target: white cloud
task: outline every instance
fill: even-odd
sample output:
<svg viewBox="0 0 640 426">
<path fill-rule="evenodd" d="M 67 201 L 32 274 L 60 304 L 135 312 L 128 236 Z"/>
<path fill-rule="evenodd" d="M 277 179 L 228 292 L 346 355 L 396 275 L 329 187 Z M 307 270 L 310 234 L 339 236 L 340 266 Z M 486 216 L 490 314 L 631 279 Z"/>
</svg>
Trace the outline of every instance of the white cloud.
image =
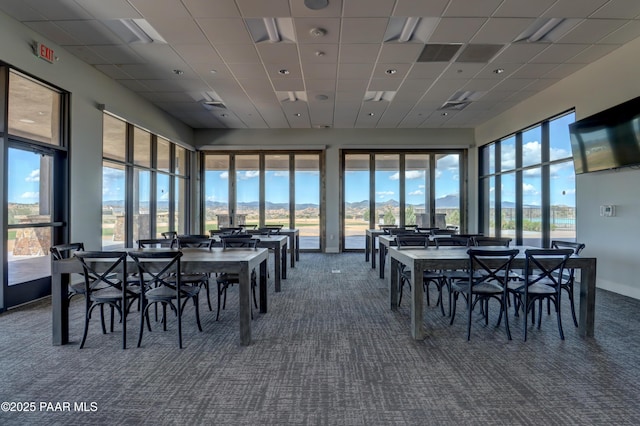
<svg viewBox="0 0 640 426">
<path fill-rule="evenodd" d="M 38 199 L 39 197 L 39 192 L 26 192 L 20 195 L 21 200 L 22 199 Z"/>
<path fill-rule="evenodd" d="M 222 172 L 219 177 L 221 178 L 219 179 L 228 179 L 229 177 L 228 171 L 224 171 L 226 172 Z"/>
<path fill-rule="evenodd" d="M 252 171 L 247 171 L 239 173 L 238 175 L 239 179 L 244 180 L 246 180 L 259 177 L 259 171 L 257 170 L 250 170 Z"/>
<path fill-rule="evenodd" d="M 392 191 L 380 191 L 375 193 L 378 195 L 382 197 L 386 196 L 390 196 L 396 194 Z"/>
<path fill-rule="evenodd" d="M 411 192 L 407 195 L 409 195 L 413 196 L 418 195 L 424 195 L 424 192 L 422 190 L 418 189 L 418 190 Z"/>
<path fill-rule="evenodd" d="M 29 177 L 28 175 L 25 179 L 26 182 L 39 182 L 40 180 L 40 169 L 35 169 L 30 172 Z"/>
<path fill-rule="evenodd" d="M 278 171 L 274 173 L 273 176 L 278 177 L 287 177 L 289 176 L 289 172 L 287 171 Z"/>
<path fill-rule="evenodd" d="M 532 185 L 527 183 L 523 183 L 523 192 L 531 194 L 533 194 L 537 193 L 537 189 Z"/>
</svg>

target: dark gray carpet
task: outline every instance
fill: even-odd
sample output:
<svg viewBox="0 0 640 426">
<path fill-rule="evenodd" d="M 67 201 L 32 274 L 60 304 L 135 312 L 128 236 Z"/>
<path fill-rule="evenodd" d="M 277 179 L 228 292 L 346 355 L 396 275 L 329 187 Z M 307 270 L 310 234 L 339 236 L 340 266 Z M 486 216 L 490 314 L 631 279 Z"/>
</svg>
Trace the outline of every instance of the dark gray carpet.
<svg viewBox="0 0 640 426">
<path fill-rule="evenodd" d="M 554 316 L 544 316 L 542 331 L 530 327 L 527 342 L 522 342 L 522 323 L 511 314 L 513 341 L 507 341 L 503 328 L 485 327 L 478 317 L 473 325 L 471 342 L 466 341 L 463 303 L 453 327 L 434 305 L 425 309 L 428 339 L 417 343 L 410 338 L 408 300 L 397 313 L 388 309 L 386 280 L 380 280 L 361 254 L 303 254 L 295 269 L 290 269 L 280 294 L 269 290 L 269 314 L 255 313 L 253 324 L 254 343 L 248 347 L 239 347 L 236 288 L 230 290 L 228 304 L 217 323 L 213 312 L 200 300 L 204 332 L 198 333 L 190 308 L 184 318 L 184 350 L 177 349 L 174 321 L 170 321 L 167 333 L 156 326 L 153 332 L 145 334 L 142 348 L 135 348 L 138 313 L 130 315 L 129 350 L 120 350 L 120 332 L 103 335 L 94 319 L 85 348 L 79 351 L 83 305 L 79 297 L 71 304 L 71 346 L 51 346 L 50 305 L 47 299 L 0 315 L 0 401 L 36 402 L 37 412 L 0 412 L 0 425 L 80 424 L 339 425 L 503 424 L 640 424 L 640 301 L 603 291 L 597 292 L 596 339 L 580 339 L 566 309 L 564 319 L 566 341 L 559 340 Z M 71 402 L 71 412 L 40 412 L 40 402 Z M 96 403 L 96 412 L 73 412 L 75 402 Z"/>
</svg>

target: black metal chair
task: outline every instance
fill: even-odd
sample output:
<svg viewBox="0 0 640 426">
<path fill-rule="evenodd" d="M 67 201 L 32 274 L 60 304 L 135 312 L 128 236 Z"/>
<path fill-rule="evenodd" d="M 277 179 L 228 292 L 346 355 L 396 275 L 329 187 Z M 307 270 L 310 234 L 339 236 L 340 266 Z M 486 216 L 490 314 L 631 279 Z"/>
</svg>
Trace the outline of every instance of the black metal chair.
<svg viewBox="0 0 640 426">
<path fill-rule="evenodd" d="M 570 303 L 572 318 L 575 326 L 578 327 L 578 323 L 575 311 L 574 289 L 575 277 L 575 268 L 565 268 L 561 283 L 561 288 L 567 292 Z M 585 244 L 581 243 L 557 240 L 551 240 L 551 248 L 562 249 L 569 248 L 573 250 L 575 255 L 579 255 L 585 247 Z M 549 305 L 548 307 L 548 314 L 549 312 Z"/>
<path fill-rule="evenodd" d="M 161 233 L 161 236 L 166 239 L 170 239 L 171 240 L 176 238 L 177 236 L 177 232 L 175 231 L 166 231 Z"/>
<path fill-rule="evenodd" d="M 525 249 L 526 260 L 524 272 L 524 283 L 509 283 L 509 292 L 514 294 L 518 301 L 517 305 L 522 307 L 524 314 L 524 341 L 527 341 L 527 316 L 531 311 L 531 321 L 535 324 L 535 302 L 539 302 L 538 325 L 540 330 L 542 313 L 542 301 L 546 299 L 555 305 L 558 327 L 560 338 L 564 340 L 561 317 L 561 300 L 562 288 L 561 283 L 566 262 L 573 253 L 574 249 Z"/>
<path fill-rule="evenodd" d="M 126 263 L 127 253 L 120 251 L 77 251 L 73 254 L 82 264 L 84 272 L 85 319 L 83 335 L 79 348 L 83 348 L 87 337 L 91 315 L 94 309 L 99 307 L 101 312 L 101 322 L 103 334 L 107 333 L 104 318 L 104 306 L 109 305 L 111 312 L 111 318 L 110 331 L 113 332 L 114 310 L 118 311 L 120 315 L 120 320 L 123 325 L 123 335 L 122 348 L 126 349 L 126 317 L 131 303 L 140 297 L 140 287 L 129 287 L 118 277 L 118 273 L 126 277 Z"/>
<path fill-rule="evenodd" d="M 512 261 L 520 251 L 516 249 L 489 250 L 485 249 L 469 249 L 469 274 L 467 279 L 456 281 L 451 284 L 451 289 L 453 300 L 450 325 L 454 322 L 458 297 L 462 295 L 466 302 L 468 314 L 467 331 L 467 340 L 470 340 L 472 317 L 472 313 L 476 304 L 480 303 L 485 322 L 488 326 L 489 306 L 488 302 L 493 299 L 499 302 L 500 312 L 496 326 L 500 325 L 504 313 L 505 328 L 508 339 L 511 340 L 507 311 L 508 291 L 506 276 L 509 276 Z"/>
<path fill-rule="evenodd" d="M 446 285 L 443 274 L 439 271 L 423 271 L 422 275 L 423 281 L 423 289 L 426 294 L 427 305 L 430 305 L 429 288 L 430 284 L 434 284 L 438 292 L 438 299 L 436 305 L 440 305 L 441 310 L 443 317 L 445 314 L 442 297 L 442 288 Z M 413 233 L 400 234 L 396 236 L 396 241 L 398 250 L 410 248 L 418 248 L 427 249 L 429 246 L 429 236 L 422 234 Z M 401 302 L 403 293 L 403 289 L 405 282 L 411 290 L 411 270 L 406 269 L 406 265 L 400 263 L 400 284 L 398 306 Z"/>
<path fill-rule="evenodd" d="M 163 331 L 167 330 L 167 305 L 176 314 L 177 322 L 178 346 L 182 349 L 182 314 L 188 300 L 193 300 L 196 321 L 199 331 L 202 331 L 199 314 L 199 302 L 198 297 L 200 289 L 198 285 L 182 284 L 180 260 L 183 254 L 180 250 L 163 250 L 161 251 L 135 251 L 129 252 L 129 256 L 135 261 L 139 277 L 148 277 L 144 279 L 140 278 L 139 284 L 142 291 L 140 292 L 141 310 L 139 334 L 137 346 L 141 347 L 145 320 L 149 331 L 151 331 L 148 309 L 153 305 L 161 304 L 163 312 Z"/>
<path fill-rule="evenodd" d="M 214 244 L 214 239 L 205 235 L 190 235 L 186 236 L 178 236 L 174 241 L 172 247 L 176 247 L 180 249 L 187 248 L 206 248 L 210 250 Z M 196 273 L 182 273 L 181 278 L 182 284 L 191 285 L 197 285 L 205 288 L 208 307 L 210 311 L 212 311 L 212 307 L 210 299 L 210 286 L 209 282 L 210 278 L 210 273 Z"/>
<path fill-rule="evenodd" d="M 61 244 L 50 247 L 50 254 L 54 260 L 60 260 L 70 258 L 77 251 L 84 251 L 84 244 L 80 241 L 75 243 Z M 85 291 L 84 275 L 79 275 L 82 279 L 78 281 L 72 279 L 68 286 L 68 300 L 71 300 L 72 297 L 76 295 L 84 295 Z"/>
<path fill-rule="evenodd" d="M 221 307 L 221 297 L 223 300 L 222 305 L 222 309 L 226 309 L 227 289 L 233 285 L 239 283 L 239 278 L 238 274 L 227 273 L 223 273 L 217 276 L 217 306 L 216 321 L 218 321 Z M 239 235 L 221 236 L 223 250 L 238 248 L 251 248 L 255 250 L 260 240 L 247 233 L 246 235 Z M 251 273 L 251 286 L 253 299 L 255 308 L 258 308 L 256 295 L 257 279 L 257 274 L 254 269 Z"/>
<path fill-rule="evenodd" d="M 435 244 L 435 248 L 439 249 L 442 247 L 468 247 L 472 244 L 470 238 L 457 235 L 449 235 L 445 234 L 443 235 L 437 235 L 432 237 L 431 241 Z M 456 270 L 441 270 L 447 288 L 449 305 L 449 315 L 451 314 L 452 306 L 451 284 L 455 281 L 468 279 L 468 269 L 460 269 Z"/>
</svg>

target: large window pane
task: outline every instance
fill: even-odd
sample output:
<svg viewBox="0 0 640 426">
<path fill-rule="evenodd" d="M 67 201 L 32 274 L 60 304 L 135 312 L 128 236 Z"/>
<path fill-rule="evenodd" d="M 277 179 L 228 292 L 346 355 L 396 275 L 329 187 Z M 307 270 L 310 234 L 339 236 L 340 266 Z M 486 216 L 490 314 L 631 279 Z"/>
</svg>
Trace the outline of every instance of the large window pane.
<svg viewBox="0 0 640 426">
<path fill-rule="evenodd" d="M 515 139 L 515 135 L 500 141 L 500 171 L 504 171 L 513 170 L 516 166 L 516 158 Z"/>
<path fill-rule="evenodd" d="M 137 165 L 147 167 L 151 167 L 151 134 L 148 132 L 139 128 L 134 128 L 133 157 L 133 163 Z"/>
<path fill-rule="evenodd" d="M 259 155 L 239 155 L 235 157 L 236 159 L 236 213 L 235 218 L 227 224 L 219 223 L 219 226 L 239 225 L 244 224 L 255 225 L 259 224 L 260 177 L 259 166 Z"/>
<path fill-rule="evenodd" d="M 522 160 L 522 166 L 525 167 L 532 165 L 541 164 L 541 126 L 536 126 L 528 130 L 523 133 Z"/>
<path fill-rule="evenodd" d="M 157 149 L 156 168 L 160 171 L 166 172 L 170 172 L 170 147 L 171 145 L 169 141 L 163 138 L 157 137 Z"/>
<path fill-rule="evenodd" d="M 516 229 L 516 184 L 515 173 L 510 173 L 501 175 L 501 188 L 495 188 L 501 191 L 501 205 L 500 207 L 501 223 L 500 237 L 511 237 L 515 243 L 516 235 L 515 231 Z"/>
<path fill-rule="evenodd" d="M 187 211 L 188 213 L 187 204 L 187 179 L 175 177 L 174 194 L 174 225 L 173 230 L 177 231 L 179 235 L 187 233 Z"/>
<path fill-rule="evenodd" d="M 102 212 L 102 247 L 106 250 L 113 250 L 125 248 L 125 166 L 113 163 L 103 162 L 102 185 L 102 197 L 103 201 Z"/>
<path fill-rule="evenodd" d="M 575 177 L 572 160 L 550 166 L 550 227 L 551 240 L 556 239 L 575 241 L 576 237 L 576 219 L 575 196 Z"/>
<path fill-rule="evenodd" d="M 575 113 L 571 113 L 554 120 L 551 120 L 549 124 L 550 134 L 550 154 L 549 156 L 551 161 L 567 158 L 571 158 L 572 154 L 569 132 L 569 125 L 575 121 Z"/>
<path fill-rule="evenodd" d="M 305 155 L 295 155 L 295 228 L 299 229 L 300 233 L 300 249 L 320 249 L 320 168 L 319 155 L 315 154 Z"/>
<path fill-rule="evenodd" d="M 428 184 L 429 174 L 429 160 L 430 156 L 426 154 L 407 154 L 405 157 L 405 200 L 404 225 L 417 225 L 420 227 L 429 227 L 430 225 L 428 212 L 430 211 L 429 202 L 429 188 Z"/>
<path fill-rule="evenodd" d="M 61 99 L 61 94 L 42 84 L 27 78 L 11 70 L 9 74 L 8 117 L 8 130 L 9 134 L 36 141 L 53 145 L 60 145 Z"/>
<path fill-rule="evenodd" d="M 207 155 L 205 159 L 205 230 L 219 229 L 219 220 L 222 219 L 225 223 L 228 222 L 229 208 L 229 155 Z"/>
<path fill-rule="evenodd" d="M 7 232 L 8 266 L 8 281 L 9 285 L 17 284 L 49 275 L 49 248 L 52 244 L 51 234 L 51 227 L 36 227 L 32 225 L 51 223 L 52 219 L 53 183 L 53 160 L 51 156 L 13 148 L 8 149 L 8 169 L 7 173 L 8 183 L 7 211 L 8 215 L 8 224 L 13 226 Z"/>
<path fill-rule="evenodd" d="M 369 226 L 369 190 L 370 186 L 369 169 L 369 154 L 345 154 L 344 179 L 344 237 L 345 241 L 344 246 L 345 249 L 365 249 L 365 233 Z"/>
<path fill-rule="evenodd" d="M 265 155 L 265 224 L 269 225 L 278 224 L 288 227 L 289 223 L 289 156 L 277 154 L 275 155 Z"/>
<path fill-rule="evenodd" d="M 540 247 L 542 243 L 542 225 L 541 221 L 542 217 L 542 198 L 541 175 L 541 168 L 528 169 L 523 172 L 523 183 L 522 187 L 523 199 L 523 244 L 528 245 L 536 246 Z"/>
<path fill-rule="evenodd" d="M 376 154 L 375 159 L 375 224 L 396 225 L 400 224 L 399 209 L 399 201 L 400 197 L 399 190 L 399 180 L 400 176 L 399 169 L 399 155 L 395 154 Z"/>
<path fill-rule="evenodd" d="M 435 207 L 436 211 L 435 226 L 442 228 L 446 226 L 461 226 L 460 219 L 460 154 L 438 154 L 436 158 L 435 199 Z"/>
<path fill-rule="evenodd" d="M 170 191 L 170 176 L 162 173 L 157 173 L 156 178 L 156 237 L 160 237 L 163 232 L 169 231 L 169 213 Z"/>
<path fill-rule="evenodd" d="M 150 201 L 151 179 L 151 171 L 134 168 L 133 181 L 133 212 L 134 216 L 133 221 L 133 238 L 134 244 L 138 239 L 151 238 Z"/>
<path fill-rule="evenodd" d="M 188 152 L 185 148 L 175 145 L 175 156 L 174 173 L 181 175 L 187 175 L 187 156 Z"/>
<path fill-rule="evenodd" d="M 107 114 L 103 114 L 103 157 L 124 162 L 126 159 L 126 123 Z"/>
</svg>

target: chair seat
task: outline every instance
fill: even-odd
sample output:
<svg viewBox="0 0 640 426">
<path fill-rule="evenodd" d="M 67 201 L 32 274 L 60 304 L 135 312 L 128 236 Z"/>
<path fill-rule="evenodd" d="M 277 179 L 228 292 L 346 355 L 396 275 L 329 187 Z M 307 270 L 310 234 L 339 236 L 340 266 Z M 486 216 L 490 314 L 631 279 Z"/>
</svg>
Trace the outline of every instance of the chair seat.
<svg viewBox="0 0 640 426">
<path fill-rule="evenodd" d="M 473 290 L 474 293 L 479 293 L 488 295 L 495 294 L 500 294 L 504 291 L 502 287 L 497 283 L 489 282 L 482 282 L 482 283 L 474 285 Z M 460 281 L 452 283 L 452 290 L 455 291 L 465 292 L 469 286 L 468 281 Z"/>
</svg>

